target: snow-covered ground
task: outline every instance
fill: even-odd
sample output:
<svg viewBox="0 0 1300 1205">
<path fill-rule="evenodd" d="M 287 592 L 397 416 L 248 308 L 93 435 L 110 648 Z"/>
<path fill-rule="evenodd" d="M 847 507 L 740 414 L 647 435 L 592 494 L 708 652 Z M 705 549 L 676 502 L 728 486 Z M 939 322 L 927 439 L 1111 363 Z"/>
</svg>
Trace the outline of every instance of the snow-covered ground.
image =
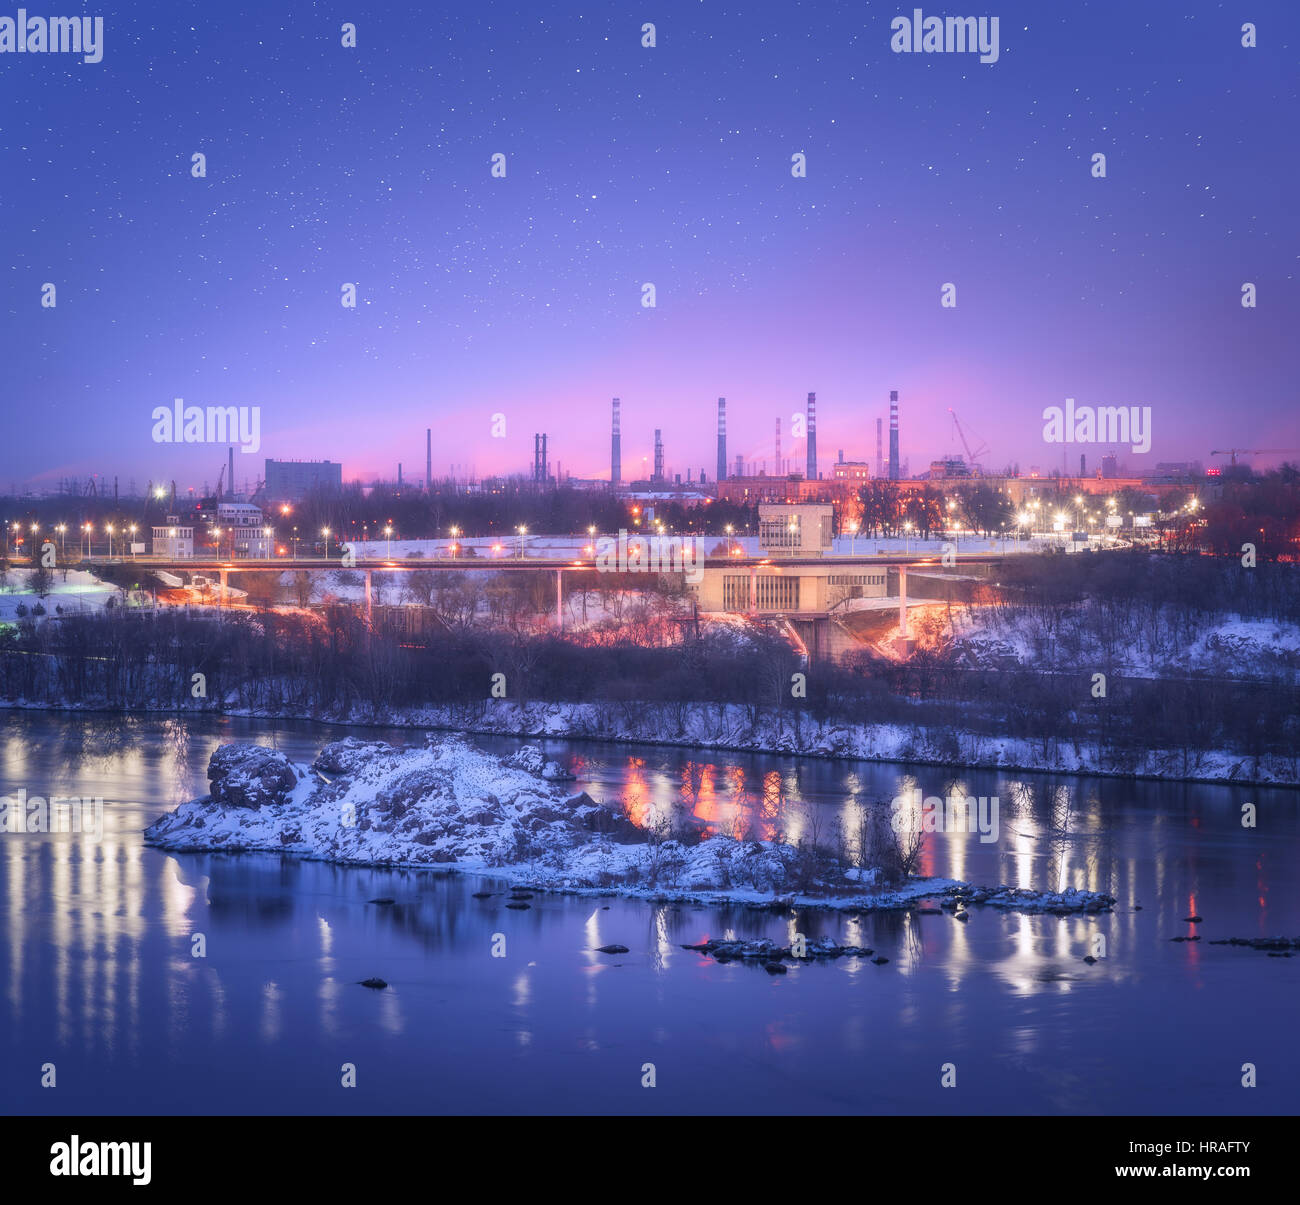
<svg viewBox="0 0 1300 1205">
<path fill-rule="evenodd" d="M 877 871 L 846 866 L 827 854 L 809 862 L 809 851 L 786 844 L 714 836 L 695 842 L 653 838 L 623 815 L 561 785 L 562 772 L 531 745 L 504 759 L 478 750 L 458 736 L 438 736 L 423 749 L 399 750 L 382 742 L 348 739 L 327 745 L 311 765 L 294 764 L 282 753 L 256 745 L 223 745 L 213 755 L 209 769 L 211 795 L 182 805 L 145 830 L 149 843 L 174 851 L 273 851 L 340 863 L 428 867 L 484 874 L 540 890 L 614 893 L 701 902 L 752 901 L 864 910 L 906 907 L 935 894 L 1026 911 L 1095 912 L 1114 906 L 1112 897 L 1090 892 L 1038 893 L 1005 888 L 975 889 L 951 879 L 912 879 L 892 888 L 880 886 Z"/>
<path fill-rule="evenodd" d="M 60 606 L 65 614 L 80 611 L 101 610 L 111 598 L 121 603 L 121 594 L 117 587 L 99 580 L 86 570 L 56 569 L 51 571 L 51 583 L 49 591 L 44 597 L 38 596 L 31 587 L 32 569 L 10 568 L 0 586 L 0 622 L 13 622 L 20 617 L 18 608 L 25 607 L 29 616 L 37 604 L 43 606 L 47 615 L 56 615 Z"/>
<path fill-rule="evenodd" d="M 1098 603 L 1086 602 L 1075 607 L 1044 611 L 954 606 L 951 646 L 971 664 L 989 668 L 1022 666 L 1042 669 L 1083 664 L 1104 665 L 1131 677 L 1174 677 L 1194 674 L 1223 677 L 1286 677 L 1300 681 L 1300 624 L 1289 621 L 1246 618 L 1236 614 L 1142 613 L 1126 624 L 1100 621 Z"/>
</svg>

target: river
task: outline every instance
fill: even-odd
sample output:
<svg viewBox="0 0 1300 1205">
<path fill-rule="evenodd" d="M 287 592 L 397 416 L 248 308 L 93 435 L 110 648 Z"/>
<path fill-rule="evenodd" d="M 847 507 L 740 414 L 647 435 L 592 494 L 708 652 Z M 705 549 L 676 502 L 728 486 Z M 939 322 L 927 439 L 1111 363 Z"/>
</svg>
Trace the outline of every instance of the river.
<svg viewBox="0 0 1300 1205">
<path fill-rule="evenodd" d="M 220 742 L 254 739 L 305 761 L 345 730 L 314 724 L 214 718 L 136 718 L 0 711 L 0 794 L 103 798 L 103 834 L 0 834 L 0 964 L 4 977 L 0 1062 L 0 1111 L 7 1113 L 1055 1113 L 1238 1114 L 1295 1112 L 1295 1016 L 1300 960 L 1207 943 L 1213 938 L 1300 934 L 1300 795 L 1293 791 L 915 767 L 557 741 L 541 742 L 597 801 L 624 806 L 635 819 L 672 809 L 704 829 L 826 839 L 859 802 L 891 799 L 903 788 L 941 796 L 951 785 L 1001 801 L 996 842 L 961 832 L 927 836 L 922 872 L 988 884 L 1105 890 L 1119 899 L 1113 915 L 1065 918 L 972 908 L 969 922 L 899 913 L 783 917 L 758 911 L 537 894 L 526 912 L 471 895 L 493 885 L 477 877 L 334 866 L 267 855 L 178 855 L 147 848 L 140 831 L 166 809 L 206 792 L 206 761 Z M 710 936 L 791 938 L 793 931 L 874 947 L 889 964 L 852 960 L 798 966 L 782 977 L 681 949 Z M 350 730 L 404 744 L 424 739 L 413 731 Z M 478 737 L 480 746 L 503 752 L 521 742 Z M 1097 934 L 1105 938 L 1105 958 L 1085 965 Z M 1258 1087 L 1242 1087 L 1243 1063 L 1255 1064 Z M 630 948 L 624 956 L 592 952 L 615 941 Z M 1244 804 L 1257 808 L 1257 827 L 1242 825 Z M 358 985 L 372 975 L 390 983 L 383 992 Z M 341 1087 L 344 1063 L 354 1066 L 356 1087 Z M 55 1087 L 42 1087 L 43 1065 L 54 1064 Z"/>
</svg>

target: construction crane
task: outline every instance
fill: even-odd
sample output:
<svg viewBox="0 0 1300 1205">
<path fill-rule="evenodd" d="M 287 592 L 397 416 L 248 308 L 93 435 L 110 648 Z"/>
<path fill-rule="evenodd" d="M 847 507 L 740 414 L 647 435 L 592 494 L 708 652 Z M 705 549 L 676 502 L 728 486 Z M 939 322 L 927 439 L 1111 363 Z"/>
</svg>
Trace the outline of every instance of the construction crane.
<svg viewBox="0 0 1300 1205">
<path fill-rule="evenodd" d="M 979 458 L 989 451 L 987 444 L 981 440 L 976 451 L 972 450 L 961 425 L 953 408 L 949 406 L 948 411 L 952 416 L 955 429 L 965 450 L 968 462 L 973 469 L 978 469 L 983 472 L 982 467 L 979 463 Z M 976 434 L 977 441 L 980 438 Z"/>
<path fill-rule="evenodd" d="M 1231 448 L 1226 450 L 1216 450 L 1211 452 L 1211 456 L 1230 455 L 1230 465 L 1237 465 L 1237 454 L 1263 455 L 1268 454 L 1281 454 L 1300 453 L 1300 448 L 1274 449 L 1259 449 Z"/>
<path fill-rule="evenodd" d="M 220 503 L 222 495 L 222 484 L 226 468 L 225 462 L 223 462 L 220 469 L 218 477 L 214 496 L 217 503 Z"/>
</svg>

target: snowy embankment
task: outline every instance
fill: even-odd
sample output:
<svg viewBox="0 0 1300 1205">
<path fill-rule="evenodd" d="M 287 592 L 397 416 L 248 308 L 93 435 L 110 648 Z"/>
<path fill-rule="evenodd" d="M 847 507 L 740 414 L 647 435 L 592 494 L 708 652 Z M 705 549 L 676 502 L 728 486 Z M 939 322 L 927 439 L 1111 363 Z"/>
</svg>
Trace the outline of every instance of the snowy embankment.
<svg viewBox="0 0 1300 1205">
<path fill-rule="evenodd" d="M 1255 757 L 1224 750 L 1099 750 L 1094 741 L 1036 740 L 913 725 L 818 721 L 792 709 L 783 715 L 738 704 L 638 704 L 636 708 L 616 703 L 516 703 L 509 700 L 484 700 L 473 703 L 399 710 L 363 708 L 346 714 L 320 714 L 301 717 L 347 724 L 379 725 L 534 738 L 612 741 L 740 752 L 769 753 L 839 759 L 950 765 L 977 768 L 1224 783 L 1300 785 L 1300 755 Z M 259 716 L 257 709 L 226 708 L 225 714 Z"/>
<path fill-rule="evenodd" d="M 950 907 L 977 903 L 1035 912 L 1100 912 L 1114 906 L 1112 897 L 1089 892 L 1037 893 L 1004 888 L 981 889 L 947 879 L 913 879 L 892 891 L 876 886 L 878 875 L 787 844 L 708 837 L 697 842 L 653 839 L 622 815 L 562 786 L 563 773 L 532 746 L 503 759 L 477 750 L 460 737 L 437 737 L 423 749 L 405 750 L 350 738 L 326 746 L 310 766 L 291 762 L 284 754 L 258 745 L 226 744 L 213 753 L 209 768 L 210 795 L 179 807 L 144 830 L 148 843 L 176 852 L 278 852 L 338 863 L 436 868 L 489 875 L 538 890 L 613 893 L 701 903 L 744 901 L 780 906 L 820 906 L 852 911 L 909 907 L 924 897 L 943 896 Z"/>
</svg>

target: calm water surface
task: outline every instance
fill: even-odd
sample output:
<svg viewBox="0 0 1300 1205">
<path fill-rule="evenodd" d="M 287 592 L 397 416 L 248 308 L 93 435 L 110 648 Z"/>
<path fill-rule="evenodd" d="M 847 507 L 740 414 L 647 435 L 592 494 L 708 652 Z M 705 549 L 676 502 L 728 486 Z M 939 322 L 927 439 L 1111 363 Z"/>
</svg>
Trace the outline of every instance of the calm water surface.
<svg viewBox="0 0 1300 1205">
<path fill-rule="evenodd" d="M 890 799 L 906 786 L 939 796 L 952 785 L 1001 800 L 1000 839 L 988 845 L 969 834 L 927 836 L 923 871 L 990 884 L 1105 889 L 1121 901 L 1112 916 L 1070 919 L 972 909 L 970 922 L 906 915 L 780 917 L 744 910 L 535 895 L 529 912 L 470 897 L 484 879 L 337 867 L 273 857 L 174 855 L 145 847 L 139 832 L 165 810 L 205 792 L 207 758 L 223 740 L 255 740 L 307 761 L 339 728 L 228 719 L 174 720 L 0 712 L 0 794 L 102 796 L 106 813 L 104 838 L 0 834 L 0 1111 L 9 1113 L 542 1112 L 1013 1112 L 1286 1113 L 1300 1108 L 1300 960 L 1205 944 L 1213 937 L 1300 934 L 1300 793 L 1285 791 L 948 770 L 545 741 L 597 801 L 624 805 L 637 820 L 671 808 L 706 829 L 825 839 L 863 803 Z M 789 940 L 794 930 L 872 946 L 892 961 L 799 966 L 783 977 L 703 959 L 680 944 L 728 934 Z M 1100 932 L 1110 955 L 1091 968 L 1081 961 Z M 1259 1087 L 1240 1087 L 1242 1063 L 1257 1064 Z M 940 1087 L 940 1064 L 956 1064 L 957 1088 Z M 340 1088 L 341 1064 L 356 1064 L 357 1088 Z M 57 1065 L 57 1088 L 40 1087 L 42 1063 Z M 397 744 L 422 742 L 419 732 L 379 732 Z M 1244 803 L 1258 806 L 1258 828 L 1242 828 Z M 619 957 L 591 953 L 611 941 L 631 948 Z M 194 933 L 206 935 L 207 958 L 190 956 Z M 643 1063 L 654 1063 L 657 1087 L 641 1087 Z M 392 985 L 378 993 L 356 984 L 372 975 Z M 482 746 L 504 752 L 521 742 L 482 738 Z M 490 956 L 495 933 L 506 935 L 506 958 Z M 1168 940 L 1200 931 L 1200 944 Z"/>
</svg>

